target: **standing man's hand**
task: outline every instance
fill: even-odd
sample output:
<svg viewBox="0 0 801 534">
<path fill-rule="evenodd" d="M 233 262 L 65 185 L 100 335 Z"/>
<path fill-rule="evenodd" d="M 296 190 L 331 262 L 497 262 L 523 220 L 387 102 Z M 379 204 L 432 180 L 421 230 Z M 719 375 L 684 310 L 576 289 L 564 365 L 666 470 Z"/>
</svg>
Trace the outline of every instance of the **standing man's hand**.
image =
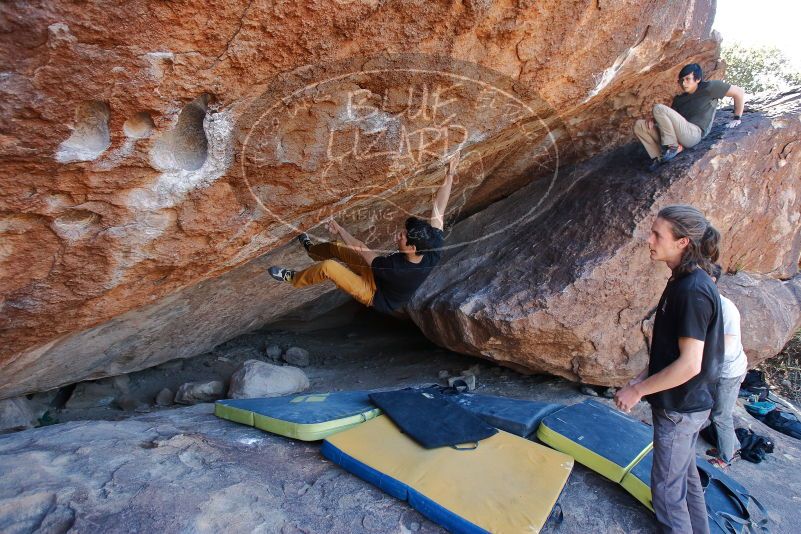
<svg viewBox="0 0 801 534">
<path fill-rule="evenodd" d="M 742 123 L 740 119 L 734 119 L 726 124 L 725 127 L 730 129 L 738 126 Z"/>
<path fill-rule="evenodd" d="M 620 389 L 616 394 L 614 399 L 617 407 L 622 411 L 628 413 L 642 398 L 642 396 L 638 390 L 636 384 L 630 384 Z"/>
</svg>

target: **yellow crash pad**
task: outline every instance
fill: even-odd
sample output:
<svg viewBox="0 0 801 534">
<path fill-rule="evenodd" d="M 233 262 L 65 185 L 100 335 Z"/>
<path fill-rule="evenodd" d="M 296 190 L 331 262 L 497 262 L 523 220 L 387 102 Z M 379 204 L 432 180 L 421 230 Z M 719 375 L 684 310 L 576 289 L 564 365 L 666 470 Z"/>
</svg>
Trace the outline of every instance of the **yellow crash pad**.
<svg viewBox="0 0 801 534">
<path fill-rule="evenodd" d="M 408 500 L 412 506 L 435 522 L 454 532 L 530 533 L 539 532 L 548 518 L 571 472 L 574 461 L 570 456 L 503 431 L 479 442 L 477 449 L 459 450 L 449 447 L 426 450 L 404 434 L 384 415 L 327 438 L 322 449 L 324 455 L 347 470 L 376 485 L 397 498 Z"/>
</svg>

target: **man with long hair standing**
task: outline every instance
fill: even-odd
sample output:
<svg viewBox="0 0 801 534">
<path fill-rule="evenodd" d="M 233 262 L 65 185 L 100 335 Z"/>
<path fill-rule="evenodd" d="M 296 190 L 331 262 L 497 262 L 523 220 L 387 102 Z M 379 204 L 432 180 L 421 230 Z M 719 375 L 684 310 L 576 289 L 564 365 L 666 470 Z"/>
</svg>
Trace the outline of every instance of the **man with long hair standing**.
<svg viewBox="0 0 801 534">
<path fill-rule="evenodd" d="M 709 533 L 709 528 L 703 492 L 695 462 L 695 445 L 700 429 L 709 416 L 713 403 L 714 386 L 720 373 L 724 355 L 724 336 L 720 297 L 715 283 L 708 274 L 718 258 L 719 234 L 699 210 L 691 206 L 677 205 L 662 208 L 653 224 L 648 241 L 651 259 L 664 262 L 673 271 L 657 306 L 648 367 L 617 393 L 615 400 L 618 407 L 626 413 L 644 397 L 651 405 L 654 431 L 654 458 L 651 476 L 652 503 L 660 529 L 665 533 Z"/>
</svg>

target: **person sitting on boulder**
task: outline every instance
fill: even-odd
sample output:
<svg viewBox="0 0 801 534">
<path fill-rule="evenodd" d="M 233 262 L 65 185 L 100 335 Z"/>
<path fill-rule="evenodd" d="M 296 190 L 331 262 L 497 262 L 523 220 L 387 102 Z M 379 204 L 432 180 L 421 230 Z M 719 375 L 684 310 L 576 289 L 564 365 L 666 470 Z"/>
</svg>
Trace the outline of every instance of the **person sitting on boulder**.
<svg viewBox="0 0 801 534">
<path fill-rule="evenodd" d="M 742 88 L 718 80 L 702 81 L 702 70 L 699 64 L 693 63 L 684 66 L 679 73 L 678 81 L 684 92 L 674 98 L 670 107 L 663 104 L 656 104 L 653 109 L 653 119 L 639 120 L 635 123 L 634 132 L 645 148 L 651 159 L 649 170 L 654 170 L 661 164 L 674 158 L 686 148 L 694 147 L 710 132 L 719 99 L 725 97 L 732 97 L 734 101 L 734 118 L 725 127 L 733 128 L 739 125 L 744 106 L 744 92 Z"/>
<path fill-rule="evenodd" d="M 741 342 L 740 313 L 733 301 L 720 294 L 724 333 L 724 362 L 717 384 L 714 396 L 714 403 L 709 419 L 705 425 L 714 424 L 717 441 L 717 450 L 708 451 L 709 456 L 717 456 L 709 461 L 714 465 L 721 468 L 729 465 L 735 459 L 735 446 L 737 442 L 733 419 L 733 412 L 738 396 L 740 385 L 744 380 L 747 370 L 747 358 Z M 712 278 L 715 283 L 719 281 L 722 271 L 720 265 L 714 264 L 712 274 Z"/>
<path fill-rule="evenodd" d="M 319 262 L 299 272 L 276 266 L 269 267 L 269 273 L 274 279 L 291 283 L 296 289 L 330 280 L 341 290 L 347 293 L 363 304 L 380 312 L 392 315 L 398 314 L 440 260 L 442 254 L 444 217 L 460 156 L 458 151 L 450 160 L 443 184 L 438 188 L 429 223 L 416 217 L 409 217 L 405 222 L 405 227 L 397 233 L 398 252 L 385 256 L 380 256 L 350 234 L 333 219 L 326 226 L 332 235 L 340 237 L 342 241 L 337 241 L 313 244 L 307 234 L 301 234 L 298 239 L 312 259 Z M 344 266 L 334 260 L 344 262 Z"/>
</svg>

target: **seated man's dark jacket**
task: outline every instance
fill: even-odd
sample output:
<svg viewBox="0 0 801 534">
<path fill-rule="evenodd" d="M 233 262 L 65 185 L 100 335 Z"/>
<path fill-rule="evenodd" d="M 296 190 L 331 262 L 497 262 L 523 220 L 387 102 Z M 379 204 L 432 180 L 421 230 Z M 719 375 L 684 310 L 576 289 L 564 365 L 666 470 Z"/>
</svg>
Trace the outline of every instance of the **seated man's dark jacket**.
<svg viewBox="0 0 801 534">
<path fill-rule="evenodd" d="M 731 86 L 727 83 L 719 80 L 701 81 L 695 91 L 691 94 L 686 92 L 674 97 L 671 107 L 678 112 L 688 121 L 698 126 L 702 130 L 704 138 L 710 132 L 719 100 L 725 96 Z"/>
</svg>

